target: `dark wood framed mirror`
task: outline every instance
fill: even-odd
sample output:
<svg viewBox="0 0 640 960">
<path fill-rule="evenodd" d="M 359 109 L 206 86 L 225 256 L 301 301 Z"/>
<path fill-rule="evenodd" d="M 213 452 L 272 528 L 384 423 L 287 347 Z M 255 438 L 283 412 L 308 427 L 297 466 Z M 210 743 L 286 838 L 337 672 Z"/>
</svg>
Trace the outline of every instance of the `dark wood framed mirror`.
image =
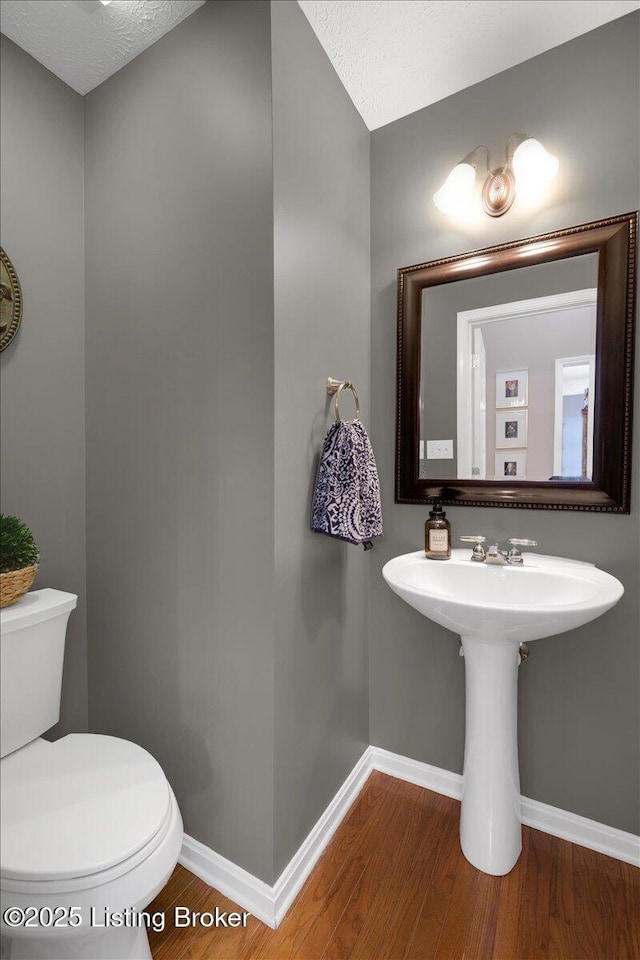
<svg viewBox="0 0 640 960">
<path fill-rule="evenodd" d="M 632 396 L 636 257 L 638 216 L 635 212 L 398 270 L 398 324 L 396 458 L 396 503 L 425 503 L 437 496 L 450 505 L 630 512 Z"/>
</svg>

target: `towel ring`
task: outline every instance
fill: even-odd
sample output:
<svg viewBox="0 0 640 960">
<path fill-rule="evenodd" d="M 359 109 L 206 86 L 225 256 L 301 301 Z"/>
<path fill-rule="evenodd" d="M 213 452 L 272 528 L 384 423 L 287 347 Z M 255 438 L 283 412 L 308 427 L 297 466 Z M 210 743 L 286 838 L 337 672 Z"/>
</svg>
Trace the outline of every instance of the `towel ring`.
<svg viewBox="0 0 640 960">
<path fill-rule="evenodd" d="M 335 394 L 335 402 L 334 407 L 336 420 L 341 421 L 340 411 L 339 406 L 340 394 L 343 389 L 349 389 L 352 393 L 355 404 L 356 419 L 360 420 L 360 408 L 358 395 L 356 389 L 351 381 L 338 381 L 330 377 L 327 380 L 327 392 L 330 394 Z"/>
</svg>

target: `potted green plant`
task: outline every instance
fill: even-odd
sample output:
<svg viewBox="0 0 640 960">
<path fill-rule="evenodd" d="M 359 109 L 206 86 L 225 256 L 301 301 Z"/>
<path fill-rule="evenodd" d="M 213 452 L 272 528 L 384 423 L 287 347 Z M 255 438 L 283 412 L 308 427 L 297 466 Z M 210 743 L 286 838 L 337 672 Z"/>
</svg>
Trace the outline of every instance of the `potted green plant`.
<svg viewBox="0 0 640 960">
<path fill-rule="evenodd" d="M 29 590 L 33 582 L 38 568 L 39 552 L 31 531 L 18 517 L 0 515 L 0 607 L 5 607 L 14 603 Z"/>
</svg>

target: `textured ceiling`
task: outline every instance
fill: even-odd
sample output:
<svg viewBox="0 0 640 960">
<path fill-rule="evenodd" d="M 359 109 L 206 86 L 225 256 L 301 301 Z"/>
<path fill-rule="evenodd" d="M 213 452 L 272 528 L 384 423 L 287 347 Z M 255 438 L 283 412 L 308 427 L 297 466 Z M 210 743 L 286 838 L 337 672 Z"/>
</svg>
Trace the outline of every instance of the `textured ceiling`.
<svg viewBox="0 0 640 960">
<path fill-rule="evenodd" d="M 97 0 L 0 0 L 0 27 L 1 31 L 76 91 L 84 95 L 105 80 L 201 6 L 206 0 L 113 0 L 107 7 Z"/>
<path fill-rule="evenodd" d="M 638 0 L 461 0 L 297 0 L 369 129 L 374 129 L 417 110 L 640 7 Z"/>
<path fill-rule="evenodd" d="M 373 130 L 640 7 L 640 0 L 297 0 L 368 127 Z M 0 0 L 0 30 L 79 93 L 86 94 L 201 6 L 206 0 L 113 0 L 107 7 L 97 0 Z"/>
</svg>

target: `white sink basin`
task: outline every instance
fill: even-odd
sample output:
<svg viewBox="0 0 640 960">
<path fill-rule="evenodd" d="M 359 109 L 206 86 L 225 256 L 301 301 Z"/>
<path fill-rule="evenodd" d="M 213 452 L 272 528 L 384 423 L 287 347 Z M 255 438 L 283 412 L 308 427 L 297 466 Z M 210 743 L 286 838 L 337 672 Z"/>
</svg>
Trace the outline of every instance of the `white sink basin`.
<svg viewBox="0 0 640 960">
<path fill-rule="evenodd" d="M 393 591 L 426 617 L 461 635 L 465 660 L 466 724 L 460 835 L 463 853 L 474 866 L 488 874 L 503 875 L 512 870 L 521 852 L 520 794 L 517 741 L 517 682 L 521 643 L 565 632 L 599 617 L 618 602 L 625 590 L 619 580 L 587 563 L 526 553 L 523 566 L 504 566 L 470 561 L 470 549 L 456 549 L 449 561 L 428 560 L 422 551 L 396 557 L 383 566 L 383 576 Z"/>
<path fill-rule="evenodd" d="M 501 566 L 470 561 L 470 549 L 454 549 L 449 561 L 428 560 L 422 551 L 396 557 L 385 565 L 382 572 L 391 589 L 422 614 L 453 631 L 467 638 L 525 642 L 565 632 L 595 619 L 617 603 L 625 590 L 618 580 L 589 563 L 525 553 L 523 566 Z"/>
</svg>

